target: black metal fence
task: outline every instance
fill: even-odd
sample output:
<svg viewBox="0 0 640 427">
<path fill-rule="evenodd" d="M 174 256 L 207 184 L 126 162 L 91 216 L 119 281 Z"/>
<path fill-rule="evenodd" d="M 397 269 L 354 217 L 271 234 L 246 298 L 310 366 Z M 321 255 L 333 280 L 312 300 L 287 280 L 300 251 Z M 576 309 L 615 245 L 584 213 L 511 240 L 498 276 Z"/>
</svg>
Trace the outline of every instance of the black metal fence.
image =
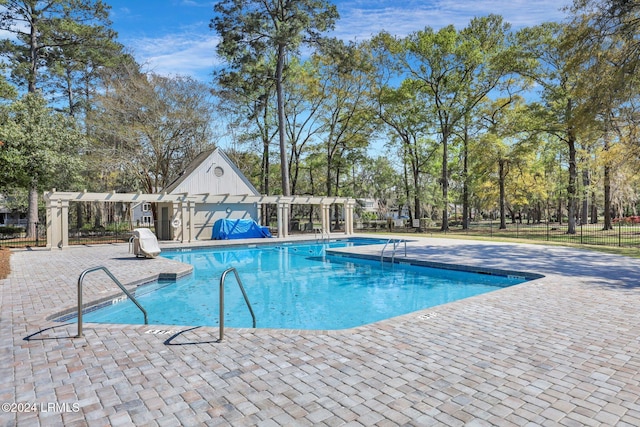
<svg viewBox="0 0 640 427">
<path fill-rule="evenodd" d="M 605 229 L 602 224 L 576 224 L 574 233 L 569 233 L 568 224 L 547 222 L 534 224 L 518 223 L 508 223 L 505 229 L 500 229 L 500 223 L 491 221 L 471 223 L 468 228 L 464 229 L 460 226 L 451 227 L 450 233 L 505 238 L 511 238 L 552 242 L 563 243 L 593 245 L 625 247 L 640 247 L 640 223 L 632 221 L 620 220 L 613 223 L 611 228 Z"/>
<path fill-rule="evenodd" d="M 45 247 L 47 242 L 46 235 L 46 228 L 45 224 L 37 223 L 28 223 L 24 225 L 10 225 L 0 227 L 0 247 L 6 247 L 10 248 L 21 247 Z"/>
<path fill-rule="evenodd" d="M 97 226 L 77 228 L 72 228 L 70 223 L 68 239 L 70 245 L 99 244 L 127 242 L 133 233 L 129 223 L 111 223 L 104 226 Z M 46 228 L 45 224 L 41 223 L 36 223 L 31 226 L 29 224 L 17 226 L 0 226 L 0 247 L 16 248 L 27 247 L 45 247 L 47 243 Z"/>
<path fill-rule="evenodd" d="M 604 229 L 603 224 L 577 224 L 573 234 L 568 233 L 568 227 L 566 223 L 545 222 L 533 224 L 519 223 L 508 223 L 505 229 L 501 229 L 498 221 L 471 222 L 466 229 L 456 222 L 452 223 L 446 234 L 544 241 L 562 243 L 640 248 L 640 217 L 631 217 L 613 221 L 611 229 Z M 128 222 L 115 222 L 100 226 L 85 226 L 80 228 L 69 226 L 69 245 L 120 243 L 129 241 L 132 234 L 132 225 Z M 27 224 L 18 226 L 0 226 L 0 247 L 16 248 L 21 247 L 45 247 L 47 242 L 45 224 L 37 223 L 31 227 Z M 366 224 L 358 224 L 355 231 L 382 231 L 398 233 L 409 232 L 414 233 L 419 230 L 407 222 L 372 221 Z M 434 235 L 441 233 L 439 225 L 422 223 L 422 232 Z M 170 227 L 169 223 L 160 225 L 166 228 Z M 297 232 L 296 228 L 292 226 L 292 232 Z"/>
<path fill-rule="evenodd" d="M 69 245 L 100 244 L 127 242 L 132 235 L 132 228 L 128 222 L 115 222 L 104 225 L 78 228 L 69 228 Z"/>
<path fill-rule="evenodd" d="M 568 244 L 576 244 L 627 247 L 640 247 L 640 217 L 632 217 L 614 220 L 611 228 L 605 229 L 602 224 L 576 224 L 574 233 L 569 233 L 567 223 L 547 222 L 525 224 L 519 222 L 507 223 L 505 229 L 501 229 L 499 221 L 491 221 L 471 222 L 466 229 L 458 222 L 451 223 L 448 231 L 442 232 L 439 224 L 422 224 L 422 231 L 434 235 L 441 233 L 484 237 L 507 238 L 553 242 Z M 382 231 L 399 233 L 406 232 L 416 233 L 419 229 L 409 226 L 408 221 L 401 225 L 384 223 L 380 222 L 374 226 L 363 227 L 360 231 Z"/>
</svg>

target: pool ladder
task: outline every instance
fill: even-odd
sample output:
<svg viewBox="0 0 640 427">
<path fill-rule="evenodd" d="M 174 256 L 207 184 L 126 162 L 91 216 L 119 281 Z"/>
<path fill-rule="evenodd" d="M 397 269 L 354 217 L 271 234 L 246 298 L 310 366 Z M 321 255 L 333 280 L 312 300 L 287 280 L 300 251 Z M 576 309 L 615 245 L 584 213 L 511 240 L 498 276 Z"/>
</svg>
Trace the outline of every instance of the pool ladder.
<svg viewBox="0 0 640 427">
<path fill-rule="evenodd" d="M 381 252 L 380 261 L 384 263 L 384 253 L 389 243 L 393 243 L 393 249 L 392 253 L 391 262 L 393 265 L 394 261 L 397 247 L 402 243 L 404 243 L 404 255 L 406 258 L 407 254 L 406 239 L 394 239 L 392 238 L 387 241 L 384 246 Z"/>
<path fill-rule="evenodd" d="M 328 244 L 330 241 L 330 235 L 328 231 L 324 230 L 324 228 L 320 229 L 315 229 L 314 232 L 316 242 L 320 241 L 325 242 L 325 234 L 326 236 L 326 243 Z M 318 235 L 320 235 L 320 238 L 318 238 Z"/>
<path fill-rule="evenodd" d="M 252 317 L 253 324 L 253 328 L 256 328 L 256 319 L 250 303 L 244 288 L 241 280 L 236 269 L 232 267 L 224 271 L 220 277 L 219 286 L 220 309 L 219 320 L 219 342 L 223 341 L 224 333 L 224 284 L 226 277 L 229 272 L 233 272 L 248 308 Z"/>
<path fill-rule="evenodd" d="M 148 324 L 148 318 L 146 310 L 141 306 L 135 298 L 115 277 L 105 266 L 98 266 L 84 270 L 80 275 L 78 279 L 77 289 L 78 299 L 77 316 L 78 332 L 76 338 L 83 337 L 82 301 L 83 289 L 83 283 L 85 276 L 89 273 L 101 270 L 105 272 L 127 296 L 142 312 L 144 316 L 144 324 Z"/>
</svg>

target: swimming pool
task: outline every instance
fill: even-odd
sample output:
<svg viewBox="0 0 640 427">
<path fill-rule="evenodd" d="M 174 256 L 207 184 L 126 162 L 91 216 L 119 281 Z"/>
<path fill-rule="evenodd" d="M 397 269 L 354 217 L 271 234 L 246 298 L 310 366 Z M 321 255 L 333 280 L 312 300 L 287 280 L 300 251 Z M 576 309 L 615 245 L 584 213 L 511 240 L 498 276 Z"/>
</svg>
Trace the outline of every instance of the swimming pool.
<svg viewBox="0 0 640 427">
<path fill-rule="evenodd" d="M 230 266 L 237 269 L 257 319 L 257 328 L 327 330 L 351 328 L 487 292 L 523 282 L 525 278 L 519 278 L 396 264 L 382 263 L 378 260 L 369 260 L 327 255 L 324 250 L 331 248 L 386 242 L 372 239 L 353 239 L 322 244 L 317 242 L 219 249 L 194 249 L 171 252 L 163 252 L 161 256 L 194 265 L 192 276 L 174 281 L 163 281 L 140 286 L 135 291 L 136 298 L 149 314 L 149 324 L 193 326 L 218 326 L 219 320 L 218 286 L 221 273 Z M 118 298 L 84 315 L 84 322 L 142 324 L 143 316 L 134 304 L 126 299 Z M 234 277 L 230 274 L 225 283 L 225 326 L 230 327 L 252 327 L 252 319 Z"/>
</svg>

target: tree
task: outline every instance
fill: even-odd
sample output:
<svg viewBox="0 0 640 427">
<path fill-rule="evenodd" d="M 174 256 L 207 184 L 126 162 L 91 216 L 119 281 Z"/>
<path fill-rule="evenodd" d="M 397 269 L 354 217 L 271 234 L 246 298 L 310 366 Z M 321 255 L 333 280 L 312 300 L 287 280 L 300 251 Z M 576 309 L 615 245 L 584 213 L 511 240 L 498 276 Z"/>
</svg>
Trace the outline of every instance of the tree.
<svg viewBox="0 0 640 427">
<path fill-rule="evenodd" d="M 253 150 L 261 152 L 261 169 L 259 186 L 261 194 L 271 195 L 270 151 L 272 143 L 277 132 L 277 125 L 274 115 L 275 109 L 271 106 L 275 91 L 273 80 L 269 75 L 270 66 L 268 62 L 261 61 L 252 66 L 235 70 L 222 70 L 215 73 L 216 78 L 213 92 L 218 100 L 218 111 L 229 116 L 229 130 L 234 143 L 245 144 L 251 144 Z"/>
<path fill-rule="evenodd" d="M 533 73 L 528 74 L 539 84 L 544 105 L 536 104 L 541 131 L 547 132 L 566 144 L 568 151 L 568 173 L 567 196 L 568 223 L 567 234 L 576 234 L 577 195 L 577 182 L 578 172 L 577 161 L 578 139 L 581 128 L 580 124 L 584 117 L 580 111 L 584 112 L 585 99 L 578 96 L 577 88 L 579 84 L 580 72 L 570 64 L 576 53 L 575 45 L 567 43 L 568 39 L 563 26 L 555 23 L 550 23 L 531 28 L 524 29 L 518 33 L 518 38 L 530 57 L 539 63 L 538 69 Z"/>
<path fill-rule="evenodd" d="M 509 27 L 499 16 L 493 15 L 487 17 L 473 19 L 467 27 L 459 32 L 452 26 L 445 27 L 436 32 L 430 28 L 412 34 L 398 44 L 394 42 L 390 48 L 411 78 L 421 85 L 421 89 L 432 101 L 426 107 L 432 110 L 436 118 L 439 141 L 442 148 L 442 171 L 440 179 L 443 199 L 441 231 L 448 231 L 449 173 L 449 146 L 455 128 L 478 103 L 491 92 L 497 89 L 504 78 L 519 68 L 517 62 L 520 57 L 516 47 L 508 41 Z"/>
<path fill-rule="evenodd" d="M 142 190 L 148 193 L 154 193 L 169 185 L 195 156 L 213 144 L 211 93 L 205 85 L 187 77 L 167 77 L 141 73 L 130 63 L 130 69 L 123 70 L 105 82 L 102 95 L 97 98 L 95 117 L 92 121 L 93 133 L 102 144 L 93 148 L 102 159 L 109 156 L 113 161 L 114 169 L 127 171 L 125 176 L 120 176 L 121 182 L 125 184 L 123 190 Z M 103 163 L 101 167 L 106 168 L 107 164 Z"/>
<path fill-rule="evenodd" d="M 423 217 L 421 209 L 422 202 L 421 193 L 421 187 L 422 175 L 425 171 L 426 166 L 432 159 L 438 151 L 438 146 L 428 137 L 430 129 L 431 121 L 423 108 L 425 100 L 415 94 L 415 81 L 409 79 L 404 81 L 400 87 L 396 89 L 385 87 L 379 95 L 378 104 L 378 116 L 392 132 L 394 137 L 392 140 L 398 140 L 401 144 L 403 162 L 410 173 L 411 181 L 407 188 L 413 189 L 413 214 L 411 218 L 419 219 Z"/>
<path fill-rule="evenodd" d="M 108 7 L 100 0 L 5 0 L 3 7 L 0 11 L 0 29 L 12 33 L 15 37 L 2 40 L 0 44 L 0 54 L 6 58 L 12 79 L 23 91 L 34 93 L 51 82 L 52 74 L 47 74 L 55 70 L 65 62 L 78 60 L 73 55 L 82 56 L 81 52 L 98 48 L 105 39 L 109 40 L 115 35 L 105 28 L 109 25 L 108 16 Z M 38 187 L 29 188 L 29 224 L 38 222 L 37 211 Z M 40 180 L 34 179 L 32 186 Z"/>
<path fill-rule="evenodd" d="M 506 229 L 506 212 L 508 205 L 522 207 L 528 204 L 527 198 L 522 195 L 527 193 L 527 186 L 533 187 L 531 176 L 529 172 L 531 160 L 539 144 L 536 138 L 536 132 L 529 130 L 533 127 L 528 119 L 529 114 L 522 98 L 518 97 L 509 97 L 482 104 L 482 121 L 486 130 L 481 137 L 481 145 L 474 147 L 474 155 L 481 156 L 482 160 L 478 162 L 480 167 L 485 170 L 484 175 L 494 176 L 498 184 L 499 194 L 498 203 L 500 215 L 500 229 Z M 519 175 L 519 179 L 507 180 L 508 176 L 514 168 Z M 511 204 L 507 199 L 509 189 L 511 189 Z M 512 211 L 512 221 L 516 220 Z M 524 185 L 525 177 L 528 182 Z"/>
<path fill-rule="evenodd" d="M 333 28 L 338 15 L 336 7 L 325 0 L 222 0 L 213 7 L 217 15 L 212 19 L 210 25 L 220 36 L 221 40 L 217 47 L 218 54 L 230 62 L 229 71 L 247 70 L 247 74 L 261 79 L 264 76 L 253 74 L 257 70 L 264 72 L 261 68 L 256 69 L 256 64 L 275 64 L 268 74 L 275 80 L 282 184 L 283 195 L 291 196 L 287 155 L 285 112 L 283 84 L 286 72 L 287 57 L 295 53 L 302 44 L 318 42 L 321 33 Z"/>
<path fill-rule="evenodd" d="M 317 61 L 310 60 L 300 64 L 291 64 L 295 69 L 284 84 L 287 90 L 286 104 L 287 112 L 286 122 L 287 126 L 286 131 L 291 148 L 289 162 L 290 181 L 292 194 L 297 194 L 298 181 L 301 177 L 303 158 L 316 137 L 322 130 L 320 112 L 325 100 L 324 96 L 328 82 L 319 78 L 318 65 Z"/>
<path fill-rule="evenodd" d="M 0 64 L 0 100 L 7 99 L 14 99 L 17 95 L 15 88 L 8 82 L 3 74 L 1 74 L 4 71 L 2 65 Z"/>
<path fill-rule="evenodd" d="M 326 51 L 314 56 L 321 91 L 317 95 L 321 100 L 319 115 L 319 123 L 321 128 L 320 141 L 316 148 L 324 153 L 326 164 L 326 196 L 340 195 L 341 179 L 349 173 L 351 164 L 362 158 L 376 124 L 374 111 L 370 103 L 368 74 L 371 70 L 366 52 L 353 43 L 345 44 L 335 40 Z M 337 222 L 337 206 L 334 214 Z"/>
<path fill-rule="evenodd" d="M 72 54 L 77 55 L 90 49 L 94 49 L 104 40 L 110 40 L 116 35 L 105 28 L 111 23 L 107 20 L 109 7 L 100 0 L 6 0 L 0 15 L 0 29 L 15 34 L 15 39 L 6 39 L 2 41 L 2 54 L 8 59 L 12 77 L 19 85 L 25 85 L 29 93 L 35 92 L 40 84 L 49 77 L 43 74 L 58 66 L 65 59 L 73 59 Z"/>
<path fill-rule="evenodd" d="M 574 16 L 566 30 L 568 42 L 575 46 L 569 66 L 581 74 L 575 91 L 586 101 L 582 106 L 579 116 L 582 120 L 581 126 L 598 126 L 603 148 L 602 162 L 604 194 L 604 230 L 612 228 L 612 164 L 608 161 L 615 157 L 608 154 L 617 138 L 618 130 L 622 128 L 619 118 L 625 115 L 624 110 L 628 109 L 631 100 L 637 96 L 640 81 L 637 77 L 640 62 L 638 34 L 640 30 L 640 6 L 637 2 L 622 0 L 576 0 L 572 9 Z"/>
<path fill-rule="evenodd" d="M 45 187 L 71 188 L 77 180 L 81 167 L 79 153 L 85 141 L 83 136 L 76 127 L 75 121 L 48 108 L 44 99 L 37 94 L 30 93 L 1 110 L 0 118 L 0 156 L 0 181 L 8 186 L 18 187 L 29 191 L 29 204 L 27 236 L 35 236 L 35 224 L 39 222 L 37 207 L 37 193 L 32 190 Z"/>
</svg>

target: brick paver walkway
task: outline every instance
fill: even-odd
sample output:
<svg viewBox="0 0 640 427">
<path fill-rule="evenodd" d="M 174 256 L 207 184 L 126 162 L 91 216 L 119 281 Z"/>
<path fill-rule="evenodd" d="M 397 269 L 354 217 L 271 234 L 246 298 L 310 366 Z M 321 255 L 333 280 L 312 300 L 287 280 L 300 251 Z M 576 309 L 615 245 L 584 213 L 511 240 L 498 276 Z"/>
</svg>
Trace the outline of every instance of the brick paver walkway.
<svg viewBox="0 0 640 427">
<path fill-rule="evenodd" d="M 344 331 L 314 332 L 227 329 L 224 342 L 217 343 L 217 328 L 192 328 L 85 324 L 84 337 L 75 339 L 76 325 L 55 323 L 49 319 L 76 306 L 76 280 L 83 269 L 105 264 L 121 281 L 130 284 L 162 274 L 188 274 L 188 266 L 160 258 L 152 260 L 136 259 L 127 254 L 127 244 L 52 250 L 19 251 L 12 254 L 10 278 L 0 282 L 0 404 L 0 425 L 48 426 L 201 425 L 393 426 L 400 425 L 486 426 L 531 425 L 558 426 L 640 426 L 640 260 L 564 248 L 437 239 L 418 239 L 408 244 L 407 258 L 542 273 L 542 279 L 370 325 Z M 84 302 L 114 297 L 115 289 L 99 272 L 86 277 Z M 379 256 L 381 246 L 349 249 Z"/>
</svg>

